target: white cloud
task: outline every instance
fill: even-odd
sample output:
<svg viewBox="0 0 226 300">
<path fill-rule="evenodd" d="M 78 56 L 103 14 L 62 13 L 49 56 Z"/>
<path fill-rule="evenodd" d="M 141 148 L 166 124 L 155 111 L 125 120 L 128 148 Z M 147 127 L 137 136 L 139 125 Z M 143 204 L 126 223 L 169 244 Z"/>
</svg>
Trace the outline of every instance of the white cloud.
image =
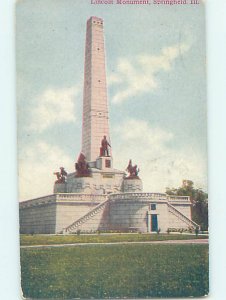
<svg viewBox="0 0 226 300">
<path fill-rule="evenodd" d="M 76 122 L 75 113 L 75 97 L 77 96 L 79 89 L 72 87 L 71 88 L 55 89 L 49 88 L 40 95 L 35 99 L 36 103 L 36 107 L 32 109 L 31 114 L 29 130 L 35 130 L 39 132 L 43 131 L 49 127 L 58 124 L 72 122 Z"/>
<path fill-rule="evenodd" d="M 20 201 L 42 196 L 48 195 L 53 193 L 53 185 L 56 179 L 52 172 L 58 171 L 61 166 L 65 167 L 66 171 L 72 171 L 71 168 L 73 168 L 73 162 L 71 158 L 66 155 L 60 148 L 56 146 L 52 146 L 44 142 L 39 141 L 35 144 L 29 145 L 23 149 L 23 157 L 25 158 L 19 160 L 19 197 Z"/>
<path fill-rule="evenodd" d="M 197 187 L 206 189 L 207 185 L 206 178 L 206 157 L 204 157 L 193 149 L 188 147 L 179 150 L 169 147 L 168 143 L 173 141 L 173 134 L 160 128 L 151 127 L 146 121 L 141 121 L 132 119 L 121 124 L 115 129 L 114 134 L 117 138 L 113 146 L 114 164 L 115 167 L 120 169 L 125 170 L 129 159 L 132 159 L 133 164 L 137 164 L 140 169 L 140 176 L 143 182 L 144 191 L 149 192 L 165 192 L 165 187 L 177 187 L 181 185 L 183 179 L 190 179 L 194 181 Z"/>
<path fill-rule="evenodd" d="M 108 78 L 108 83 L 112 85 L 118 85 L 118 90 L 113 97 L 112 102 L 115 103 L 120 103 L 127 100 L 128 98 L 136 96 L 143 93 L 155 90 L 159 87 L 159 82 L 157 78 L 157 73 L 161 71 L 168 72 L 172 69 L 173 63 L 175 59 L 181 56 L 190 49 L 190 44 L 183 43 L 163 48 L 159 55 L 150 55 L 146 54 L 140 55 L 131 60 L 124 58 L 119 59 L 116 69 L 115 73 L 111 74 Z"/>
</svg>

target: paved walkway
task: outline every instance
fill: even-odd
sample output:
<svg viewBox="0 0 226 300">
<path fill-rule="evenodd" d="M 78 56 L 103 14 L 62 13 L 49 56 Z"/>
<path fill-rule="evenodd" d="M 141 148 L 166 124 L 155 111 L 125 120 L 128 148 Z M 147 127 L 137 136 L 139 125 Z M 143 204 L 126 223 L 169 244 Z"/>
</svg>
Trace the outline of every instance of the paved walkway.
<svg viewBox="0 0 226 300">
<path fill-rule="evenodd" d="M 208 244 L 210 240 L 206 239 L 191 239 L 189 240 L 171 240 L 157 241 L 153 241 L 133 242 L 118 242 L 98 243 L 81 243 L 61 244 L 41 245 L 27 245 L 21 246 L 22 250 L 24 248 L 46 248 L 65 247 L 83 246 L 87 246 L 106 245 L 123 245 L 142 244 Z"/>
</svg>

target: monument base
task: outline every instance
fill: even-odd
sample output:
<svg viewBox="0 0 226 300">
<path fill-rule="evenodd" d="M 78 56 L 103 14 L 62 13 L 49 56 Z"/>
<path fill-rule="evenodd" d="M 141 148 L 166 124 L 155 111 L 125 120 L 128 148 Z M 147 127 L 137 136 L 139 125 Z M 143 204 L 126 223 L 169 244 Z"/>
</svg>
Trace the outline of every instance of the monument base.
<svg viewBox="0 0 226 300">
<path fill-rule="evenodd" d="M 84 232 L 106 231 L 132 232 L 136 231 L 143 232 L 155 232 L 160 229 L 164 233 L 170 228 L 176 230 L 194 230 L 198 225 L 191 220 L 191 203 L 189 197 L 169 196 L 165 194 L 153 193 L 115 193 L 102 195 L 98 195 L 74 193 L 60 193 L 30 200 L 20 203 L 20 232 L 24 234 L 42 234 L 75 233 L 79 231 Z"/>
<path fill-rule="evenodd" d="M 142 181 L 139 177 L 127 177 L 129 178 L 124 178 L 123 183 L 123 185 L 122 189 L 124 193 L 133 192 L 142 192 L 143 188 Z"/>
<path fill-rule="evenodd" d="M 67 192 L 67 184 L 66 182 L 64 183 L 55 183 L 54 186 L 54 194 L 57 193 L 63 193 Z"/>
</svg>

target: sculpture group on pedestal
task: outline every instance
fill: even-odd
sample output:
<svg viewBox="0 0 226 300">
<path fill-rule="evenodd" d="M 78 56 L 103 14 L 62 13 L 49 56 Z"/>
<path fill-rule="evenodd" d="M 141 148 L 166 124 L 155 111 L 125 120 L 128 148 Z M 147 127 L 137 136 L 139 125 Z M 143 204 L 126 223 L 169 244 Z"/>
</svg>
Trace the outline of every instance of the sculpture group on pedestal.
<svg viewBox="0 0 226 300">
<path fill-rule="evenodd" d="M 90 176 L 90 172 L 88 164 L 86 161 L 86 159 L 85 155 L 81 152 L 78 159 L 77 163 L 75 163 L 76 177 L 88 177 Z"/>
<path fill-rule="evenodd" d="M 54 175 L 56 175 L 57 179 L 55 182 L 56 184 L 65 183 L 66 181 L 67 173 L 64 168 L 65 167 L 60 167 L 60 172 L 54 172 Z"/>
<path fill-rule="evenodd" d="M 125 178 L 128 179 L 135 179 L 135 178 L 139 179 L 138 174 L 140 170 L 137 167 L 137 165 L 132 166 L 132 160 L 130 159 L 127 167 L 126 170 L 129 174 L 129 176 Z"/>
</svg>

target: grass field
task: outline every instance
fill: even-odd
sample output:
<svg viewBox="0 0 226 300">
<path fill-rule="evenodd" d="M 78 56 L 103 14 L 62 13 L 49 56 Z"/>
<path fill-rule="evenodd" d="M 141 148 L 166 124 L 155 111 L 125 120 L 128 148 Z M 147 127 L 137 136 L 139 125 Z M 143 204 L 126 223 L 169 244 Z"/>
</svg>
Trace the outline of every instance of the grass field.
<svg viewBox="0 0 226 300">
<path fill-rule="evenodd" d="M 148 244 L 138 245 L 133 244 L 129 245 L 92 245 L 85 247 L 79 246 L 73 247 L 38 249 L 21 249 L 21 256 L 22 286 L 25 297 L 40 298 L 57 298 L 61 299 L 82 298 L 134 297 L 171 297 L 202 296 L 208 294 L 208 245 L 160 245 Z"/>
<path fill-rule="evenodd" d="M 125 242 L 123 241 L 130 242 L 142 241 L 173 240 L 198 239 L 204 238 L 208 238 L 208 236 L 200 235 L 196 237 L 195 235 L 183 234 L 113 234 L 105 235 L 99 234 L 101 235 L 21 235 L 21 245 L 44 245 L 59 244 L 82 243 L 95 243 L 100 242 L 98 243 L 111 242 Z"/>
</svg>

